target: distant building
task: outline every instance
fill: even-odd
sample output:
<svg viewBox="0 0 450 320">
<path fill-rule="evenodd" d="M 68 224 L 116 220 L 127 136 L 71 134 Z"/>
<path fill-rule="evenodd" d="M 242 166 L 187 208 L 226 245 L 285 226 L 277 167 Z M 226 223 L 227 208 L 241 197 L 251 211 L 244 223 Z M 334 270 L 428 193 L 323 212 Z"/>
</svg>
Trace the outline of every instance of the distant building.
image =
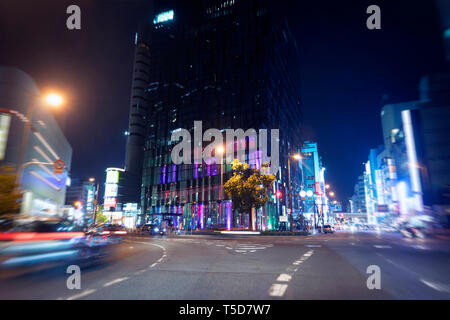
<svg viewBox="0 0 450 320">
<path fill-rule="evenodd" d="M 79 179 L 72 179 L 70 187 L 67 188 L 66 195 L 66 205 L 73 206 L 76 210 L 81 212 L 82 216 L 82 222 L 88 224 L 92 223 L 94 218 L 95 206 L 95 202 L 96 186 L 95 182 L 88 181 L 84 181 Z"/>
<path fill-rule="evenodd" d="M 302 175 L 302 185 L 301 190 L 304 197 L 302 197 L 303 205 L 303 213 L 308 220 L 315 224 L 317 224 L 322 221 L 322 216 L 324 221 L 327 221 L 327 216 L 330 206 L 329 201 L 326 195 L 324 173 L 326 169 L 322 166 L 322 162 L 318 152 L 317 143 L 308 141 L 305 141 L 301 148 L 301 159 L 300 163 Z"/>
<path fill-rule="evenodd" d="M 20 212 L 27 215 L 61 215 L 65 201 L 66 185 L 70 183 L 69 175 L 73 150 L 48 107 L 43 105 L 40 98 L 41 93 L 36 84 L 29 75 L 18 69 L 9 67 L 0 67 L 0 163 L 10 165 L 23 173 L 21 179 L 21 187 L 24 193 Z M 27 110 L 32 110 L 32 124 L 25 150 L 23 165 L 19 161 L 25 122 L 27 120 Z M 57 160 L 63 160 L 66 168 L 61 174 L 54 174 L 52 164 Z"/>
<path fill-rule="evenodd" d="M 136 223 L 138 208 L 140 214 L 140 205 L 133 201 L 135 196 L 132 188 L 134 181 L 124 169 L 120 168 L 106 168 L 105 185 L 103 203 L 103 212 L 109 222 L 117 224 L 124 224 L 124 220 L 127 220 L 127 225 L 130 229 L 132 224 L 128 219 L 124 219 L 124 207 L 137 209 L 133 211 L 136 215 L 132 223 Z M 132 203 L 137 205 L 129 207 Z"/>
<path fill-rule="evenodd" d="M 351 212 L 354 213 L 366 213 L 365 190 L 364 180 L 364 176 L 360 175 L 357 180 L 357 182 L 354 187 L 354 193 L 352 197 L 352 203 Z"/>
</svg>

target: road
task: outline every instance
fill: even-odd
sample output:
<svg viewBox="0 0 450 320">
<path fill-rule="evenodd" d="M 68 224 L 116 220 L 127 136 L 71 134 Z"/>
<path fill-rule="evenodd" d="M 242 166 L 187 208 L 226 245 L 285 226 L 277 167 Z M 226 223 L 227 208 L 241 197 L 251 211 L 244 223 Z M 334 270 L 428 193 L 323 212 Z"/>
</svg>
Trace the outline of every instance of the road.
<svg viewBox="0 0 450 320">
<path fill-rule="evenodd" d="M 126 237 L 112 260 L 105 264 L 81 268 L 81 290 L 69 290 L 66 284 L 67 278 L 66 267 L 58 267 L 0 279 L 0 299 L 137 299 L 198 299 L 245 300 L 254 299 L 450 299 L 450 247 L 445 240 L 407 240 L 395 234 L 353 233 L 338 232 L 334 234 L 292 237 L 286 236 L 238 236 L 230 237 L 208 236 L 152 237 Z M 368 289 L 367 282 L 368 277 L 367 268 L 372 265 L 380 267 L 381 289 Z"/>
</svg>

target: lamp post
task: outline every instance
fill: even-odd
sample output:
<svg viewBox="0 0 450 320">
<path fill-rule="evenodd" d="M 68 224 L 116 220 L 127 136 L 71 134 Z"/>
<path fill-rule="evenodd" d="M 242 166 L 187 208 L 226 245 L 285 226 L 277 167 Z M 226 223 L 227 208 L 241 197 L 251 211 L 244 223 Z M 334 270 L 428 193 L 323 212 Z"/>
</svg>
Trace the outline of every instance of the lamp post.
<svg viewBox="0 0 450 320">
<path fill-rule="evenodd" d="M 292 202 L 291 185 L 290 166 L 290 159 L 291 157 L 296 160 L 300 160 L 301 158 L 302 157 L 298 154 L 295 154 L 291 156 L 292 155 L 288 154 L 288 179 L 289 197 L 289 207 L 291 211 L 290 214 L 290 230 L 292 233 L 293 229 L 293 217 Z"/>
</svg>

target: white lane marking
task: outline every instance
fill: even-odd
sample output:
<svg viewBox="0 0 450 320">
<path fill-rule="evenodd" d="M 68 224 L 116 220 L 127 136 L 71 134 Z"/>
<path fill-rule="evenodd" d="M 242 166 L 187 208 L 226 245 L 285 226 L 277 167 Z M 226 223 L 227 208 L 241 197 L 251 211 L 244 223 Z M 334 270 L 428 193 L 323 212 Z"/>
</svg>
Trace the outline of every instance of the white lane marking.
<svg viewBox="0 0 450 320">
<path fill-rule="evenodd" d="M 148 270 L 143 269 L 143 270 L 138 271 L 134 273 L 134 275 L 138 275 L 146 272 Z"/>
<path fill-rule="evenodd" d="M 215 245 L 218 247 L 223 247 L 225 245 L 219 244 Z"/>
<path fill-rule="evenodd" d="M 226 249 L 232 250 L 234 248 L 229 247 L 226 247 Z"/>
<path fill-rule="evenodd" d="M 430 281 L 428 281 L 424 279 L 420 279 L 420 281 L 429 287 L 437 291 L 441 292 L 450 293 L 450 285 L 443 284 Z"/>
<path fill-rule="evenodd" d="M 280 274 L 276 281 L 284 282 L 288 282 L 289 281 L 292 279 L 292 276 L 288 274 Z"/>
<path fill-rule="evenodd" d="M 299 265 L 304 261 L 296 261 L 292 264 L 295 265 Z"/>
<path fill-rule="evenodd" d="M 104 284 L 104 285 L 102 286 L 107 287 L 112 285 L 126 280 L 130 278 L 126 277 L 122 277 L 124 278 L 120 278 L 116 279 Z"/>
<path fill-rule="evenodd" d="M 73 300 L 78 299 L 91 294 L 95 292 L 97 290 L 93 289 L 90 289 L 86 290 L 81 293 L 70 297 L 65 300 Z"/>
<path fill-rule="evenodd" d="M 255 250 L 250 250 L 251 253 L 252 251 L 252 253 L 257 251 Z"/>
<path fill-rule="evenodd" d="M 425 246 L 418 244 L 420 245 L 416 245 L 412 246 L 413 248 L 421 250 L 429 250 L 429 248 Z"/>
<path fill-rule="evenodd" d="M 299 261 L 303 262 L 304 261 L 308 259 L 310 257 L 308 256 L 302 256 Z"/>
<path fill-rule="evenodd" d="M 269 290 L 269 295 L 272 296 L 282 297 L 284 294 L 288 286 L 287 284 L 272 284 L 272 285 Z"/>
<path fill-rule="evenodd" d="M 239 249 L 246 250 L 262 250 L 267 248 L 265 247 L 239 247 Z"/>
<path fill-rule="evenodd" d="M 235 250 L 235 252 L 240 253 L 246 252 L 246 250 Z"/>
<path fill-rule="evenodd" d="M 392 247 L 388 245 L 374 245 L 375 248 L 382 249 L 391 249 Z"/>
<path fill-rule="evenodd" d="M 129 249 L 133 249 L 135 247 L 131 246 L 130 245 Z"/>
<path fill-rule="evenodd" d="M 163 254 L 159 260 L 158 259 L 157 263 L 154 263 L 149 267 L 152 268 L 162 261 L 166 256 L 166 252 L 167 252 L 166 248 L 160 245 L 152 243 L 136 241 L 133 242 L 140 243 L 157 247 L 163 250 Z M 127 241 L 126 239 L 125 241 Z"/>
<path fill-rule="evenodd" d="M 305 247 L 312 248 L 319 248 L 323 246 L 321 245 L 305 245 Z"/>
</svg>

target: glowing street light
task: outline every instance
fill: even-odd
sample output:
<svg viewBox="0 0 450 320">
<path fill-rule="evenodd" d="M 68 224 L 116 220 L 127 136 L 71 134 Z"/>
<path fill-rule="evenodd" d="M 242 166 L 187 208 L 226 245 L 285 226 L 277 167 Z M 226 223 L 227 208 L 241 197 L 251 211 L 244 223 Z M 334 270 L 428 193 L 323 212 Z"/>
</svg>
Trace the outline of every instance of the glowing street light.
<svg viewBox="0 0 450 320">
<path fill-rule="evenodd" d="M 334 197 L 335 195 L 336 194 L 332 191 L 329 193 L 330 197 Z"/>
<path fill-rule="evenodd" d="M 328 189 L 330 188 L 330 185 L 328 184 L 326 184 L 325 188 Z"/>
<path fill-rule="evenodd" d="M 45 100 L 47 104 L 53 107 L 58 107 L 64 103 L 63 99 L 61 95 L 55 93 L 51 93 L 45 96 Z"/>
</svg>

